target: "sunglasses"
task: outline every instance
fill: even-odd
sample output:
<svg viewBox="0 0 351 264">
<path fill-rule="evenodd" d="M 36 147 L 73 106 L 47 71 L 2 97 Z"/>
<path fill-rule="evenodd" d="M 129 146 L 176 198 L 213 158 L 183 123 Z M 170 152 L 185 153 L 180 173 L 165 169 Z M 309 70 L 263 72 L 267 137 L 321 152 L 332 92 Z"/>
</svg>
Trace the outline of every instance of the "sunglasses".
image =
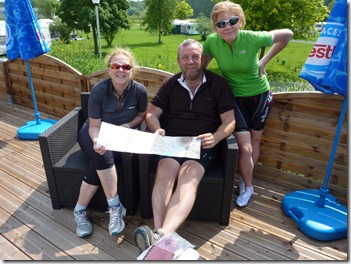
<svg viewBox="0 0 351 264">
<path fill-rule="evenodd" d="M 221 28 L 225 28 L 228 23 L 231 26 L 233 26 L 238 23 L 239 19 L 239 17 L 235 16 L 237 17 L 233 17 L 227 20 L 222 20 L 215 23 L 216 27 Z"/>
<path fill-rule="evenodd" d="M 121 68 L 124 70 L 130 70 L 134 67 L 130 64 L 124 64 L 114 63 L 110 63 L 109 66 L 112 69 L 117 70 Z"/>
</svg>

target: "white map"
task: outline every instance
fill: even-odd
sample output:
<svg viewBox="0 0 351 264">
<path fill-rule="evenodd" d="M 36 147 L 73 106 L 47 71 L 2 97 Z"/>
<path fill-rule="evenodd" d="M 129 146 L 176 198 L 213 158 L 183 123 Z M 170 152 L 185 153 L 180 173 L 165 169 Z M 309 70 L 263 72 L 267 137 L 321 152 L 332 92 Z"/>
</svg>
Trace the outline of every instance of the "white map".
<svg viewBox="0 0 351 264">
<path fill-rule="evenodd" d="M 104 122 L 102 122 L 97 142 L 97 144 L 103 145 L 108 150 L 144 154 L 154 154 L 167 156 L 192 158 L 199 159 L 200 157 L 201 140 L 194 137 L 176 137 L 162 136 L 152 133 L 136 130 L 114 125 Z"/>
</svg>

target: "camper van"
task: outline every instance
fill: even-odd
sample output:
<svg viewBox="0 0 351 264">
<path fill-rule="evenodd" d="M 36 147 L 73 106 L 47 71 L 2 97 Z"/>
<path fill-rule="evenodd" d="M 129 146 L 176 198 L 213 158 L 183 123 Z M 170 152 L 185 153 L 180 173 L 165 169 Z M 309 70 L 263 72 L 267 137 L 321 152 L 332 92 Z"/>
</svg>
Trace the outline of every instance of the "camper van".
<svg viewBox="0 0 351 264">
<path fill-rule="evenodd" d="M 51 23 L 54 23 L 54 21 L 50 19 L 39 19 L 38 21 L 44 38 L 50 47 L 51 47 L 52 42 L 51 39 L 51 35 L 49 27 Z"/>
<path fill-rule="evenodd" d="M 3 55 L 7 54 L 6 53 L 6 35 L 0 35 L 0 56 Z"/>
<path fill-rule="evenodd" d="M 198 23 L 189 21 L 190 20 L 180 20 L 176 19 L 173 21 L 173 25 L 175 26 L 173 33 L 176 34 L 181 34 L 190 35 L 199 34 L 199 33 L 196 29 L 198 25 Z"/>
<path fill-rule="evenodd" d="M 5 21 L 0 21 L 0 56 L 6 54 L 6 26 Z"/>
<path fill-rule="evenodd" d="M 198 25 L 198 23 L 194 23 L 190 22 L 186 24 L 185 23 L 185 27 L 184 34 L 189 35 L 199 34 L 199 33 L 196 29 Z"/>
</svg>

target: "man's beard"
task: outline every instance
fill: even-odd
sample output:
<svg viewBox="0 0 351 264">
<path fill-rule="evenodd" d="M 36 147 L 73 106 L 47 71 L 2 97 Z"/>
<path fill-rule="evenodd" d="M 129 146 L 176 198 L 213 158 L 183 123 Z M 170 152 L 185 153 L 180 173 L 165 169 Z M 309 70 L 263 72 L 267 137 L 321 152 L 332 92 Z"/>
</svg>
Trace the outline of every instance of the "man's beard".
<svg viewBox="0 0 351 264">
<path fill-rule="evenodd" d="M 203 72 L 199 69 L 195 69 L 197 70 L 191 70 L 191 72 L 189 75 L 189 71 L 185 70 L 183 73 L 183 74 L 186 78 L 190 80 L 194 80 L 198 78 L 201 74 Z"/>
</svg>

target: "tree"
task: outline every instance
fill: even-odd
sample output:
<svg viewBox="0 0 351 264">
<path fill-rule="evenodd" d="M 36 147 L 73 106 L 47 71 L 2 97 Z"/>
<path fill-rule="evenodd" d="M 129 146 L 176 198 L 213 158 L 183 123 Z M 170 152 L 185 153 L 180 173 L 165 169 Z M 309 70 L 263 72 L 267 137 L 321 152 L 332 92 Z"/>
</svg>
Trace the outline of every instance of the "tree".
<svg viewBox="0 0 351 264">
<path fill-rule="evenodd" d="M 201 14 L 199 13 L 203 13 L 205 17 L 210 17 L 210 14 L 215 3 L 210 0 L 187 0 L 187 3 L 193 8 L 194 12 L 194 13 L 193 17 L 197 17 Z"/>
<path fill-rule="evenodd" d="M 130 7 L 127 11 L 128 16 L 132 16 L 139 17 L 143 16 L 145 9 L 145 5 L 144 1 L 129 1 Z"/>
<path fill-rule="evenodd" d="M 268 31 L 280 28 L 290 28 L 294 33 L 294 39 L 307 39 L 313 35 L 315 23 L 319 21 L 324 21 L 328 14 L 328 10 L 323 0 L 313 0 L 315 1 L 307 0 L 237 0 L 236 3 L 240 4 L 244 11 L 246 19 L 246 29 L 255 30 L 266 30 Z M 218 0 L 211 0 L 214 2 L 221 2 Z"/>
<path fill-rule="evenodd" d="M 51 32 L 54 32 L 59 34 L 59 37 L 63 44 L 68 44 L 70 41 L 72 29 L 62 22 L 59 18 L 55 18 L 53 23 L 49 26 Z"/>
<path fill-rule="evenodd" d="M 72 29 L 83 30 L 86 34 L 93 30 L 94 40 L 95 54 L 98 54 L 97 33 L 95 9 L 94 5 L 91 0 L 77 0 L 73 1 L 69 0 L 60 0 L 60 5 L 56 14 L 61 18 L 62 22 L 68 25 Z M 130 29 L 130 24 L 127 17 L 126 11 L 129 7 L 129 4 L 127 0 L 104 0 L 98 5 L 99 11 L 100 30 L 106 41 L 108 46 L 110 46 L 115 36 L 121 28 L 126 29 Z"/>
<path fill-rule="evenodd" d="M 327 6 L 328 6 L 328 8 L 334 4 L 335 2 L 335 0 L 324 0 L 324 5 Z"/>
<path fill-rule="evenodd" d="M 207 16 L 206 18 L 202 12 L 200 14 L 199 12 L 199 17 L 197 19 L 198 24 L 196 28 L 196 30 L 200 33 L 201 37 L 202 40 L 206 40 L 207 35 L 211 32 L 211 21 Z"/>
<path fill-rule="evenodd" d="M 33 0 L 31 1 L 33 8 L 38 8 L 39 14 L 44 18 L 50 19 L 54 19 L 57 6 L 58 6 L 58 1 L 56 0 Z"/>
<path fill-rule="evenodd" d="M 189 4 L 184 0 L 181 0 L 176 6 L 175 15 L 174 13 L 174 18 L 178 18 L 179 19 L 184 20 L 193 15 L 193 10 Z"/>
<path fill-rule="evenodd" d="M 173 18 L 174 11 L 176 6 L 176 0 L 145 0 L 145 2 L 147 9 L 143 23 L 148 31 L 157 33 L 159 37 L 158 43 L 162 43 L 161 40 L 161 34 L 165 34 L 170 32 L 173 26 L 172 22 Z"/>
<path fill-rule="evenodd" d="M 103 27 L 101 26 L 102 30 L 102 34 L 107 43 L 110 48 L 114 39 L 114 38 L 122 28 L 125 29 L 130 29 L 131 25 L 128 19 L 127 11 L 129 8 L 129 2 L 126 0 L 107 0 L 109 1 L 103 0 L 105 1 L 101 1 L 101 8 L 100 23 Z"/>
<path fill-rule="evenodd" d="M 329 11 L 331 12 L 332 9 L 335 3 L 335 0 L 331 0 L 327 2 L 330 2 L 327 4 L 326 2 L 328 1 L 324 1 L 325 5 L 327 6 Z M 327 19 L 326 17 L 325 21 Z"/>
</svg>

